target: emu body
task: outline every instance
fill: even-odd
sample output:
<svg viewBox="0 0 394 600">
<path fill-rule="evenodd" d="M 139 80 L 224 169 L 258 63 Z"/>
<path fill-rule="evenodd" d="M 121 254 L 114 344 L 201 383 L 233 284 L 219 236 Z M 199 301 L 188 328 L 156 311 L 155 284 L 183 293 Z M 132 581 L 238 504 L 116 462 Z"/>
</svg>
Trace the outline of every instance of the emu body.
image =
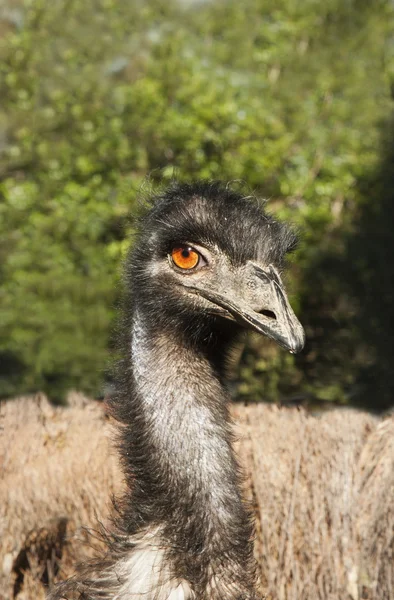
<svg viewBox="0 0 394 600">
<path fill-rule="evenodd" d="M 294 245 L 294 236 L 286 227 L 265 214 L 256 200 L 242 197 L 217 182 L 175 186 L 152 200 L 151 208 L 141 220 L 139 237 L 126 263 L 123 358 L 118 370 L 118 389 L 110 404 L 111 412 L 120 423 L 118 443 L 128 490 L 118 504 L 114 528 L 108 537 L 108 554 L 100 561 L 82 566 L 73 579 L 60 586 L 50 598 L 82 598 L 92 600 L 257 600 L 252 538 L 253 522 L 240 492 L 240 473 L 232 447 L 231 425 L 228 412 L 229 398 L 223 381 L 228 351 L 244 327 L 263 333 L 291 351 L 297 352 L 303 345 L 303 331 L 288 302 L 279 274 L 286 252 Z"/>
</svg>

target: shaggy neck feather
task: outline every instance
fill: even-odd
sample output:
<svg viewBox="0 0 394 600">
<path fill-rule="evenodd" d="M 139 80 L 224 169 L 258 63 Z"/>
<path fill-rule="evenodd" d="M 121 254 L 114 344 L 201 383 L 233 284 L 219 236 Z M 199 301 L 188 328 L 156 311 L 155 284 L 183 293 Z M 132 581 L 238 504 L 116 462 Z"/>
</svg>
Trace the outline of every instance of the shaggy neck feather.
<svg viewBox="0 0 394 600">
<path fill-rule="evenodd" d="M 205 600 L 251 597 L 250 592 L 254 586 L 251 519 L 242 501 L 238 476 L 239 470 L 232 450 L 228 398 L 221 381 L 222 359 L 213 348 L 222 346 L 213 342 L 209 348 L 207 338 L 191 346 L 189 337 L 182 338 L 182 332 L 169 332 L 143 316 L 142 311 L 134 310 L 131 328 L 130 352 L 131 364 L 127 404 L 127 413 L 123 413 L 124 428 L 120 445 L 129 489 L 124 504 L 123 526 L 128 525 L 124 533 L 134 539 L 142 532 L 144 536 L 154 532 L 155 547 L 164 551 L 160 564 L 161 573 L 174 577 L 174 588 L 192 589 L 190 598 Z"/>
<path fill-rule="evenodd" d="M 153 452 L 145 458 L 151 463 L 157 461 L 157 474 L 161 473 L 165 485 L 182 492 L 182 501 L 189 499 L 195 503 L 204 499 L 204 511 L 210 508 L 218 518 L 226 519 L 227 504 L 240 500 L 234 472 L 235 466 L 228 427 L 227 397 L 217 373 L 207 357 L 182 342 L 181 338 L 172 339 L 165 334 L 154 335 L 151 328 L 137 313 L 132 326 L 131 353 L 134 388 L 134 400 L 140 408 L 139 435 L 147 438 Z M 171 490 L 167 486 L 165 496 L 171 495 Z"/>
</svg>

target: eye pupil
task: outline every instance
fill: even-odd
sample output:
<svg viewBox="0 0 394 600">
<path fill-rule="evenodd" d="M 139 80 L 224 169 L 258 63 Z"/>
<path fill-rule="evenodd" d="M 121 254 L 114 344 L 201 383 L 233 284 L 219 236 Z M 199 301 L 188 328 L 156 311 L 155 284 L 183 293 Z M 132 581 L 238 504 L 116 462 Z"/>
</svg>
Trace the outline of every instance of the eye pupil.
<svg viewBox="0 0 394 600">
<path fill-rule="evenodd" d="M 188 258 L 190 254 L 190 250 L 185 248 L 186 249 L 183 249 L 182 253 L 182 257 L 184 258 Z"/>
</svg>

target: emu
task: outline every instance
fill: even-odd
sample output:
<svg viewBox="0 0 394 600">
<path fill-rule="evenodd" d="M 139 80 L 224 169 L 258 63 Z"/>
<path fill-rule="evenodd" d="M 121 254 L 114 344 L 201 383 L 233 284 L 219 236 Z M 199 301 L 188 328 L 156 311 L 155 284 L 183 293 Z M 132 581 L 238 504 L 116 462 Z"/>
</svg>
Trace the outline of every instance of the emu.
<svg viewBox="0 0 394 600">
<path fill-rule="evenodd" d="M 107 536 L 107 553 L 101 560 L 83 565 L 73 578 L 61 584 L 51 595 L 50 599 L 71 598 L 93 600 L 257 600 L 256 571 L 253 555 L 253 520 L 241 492 L 241 474 L 233 449 L 228 395 L 224 382 L 228 353 L 243 328 L 264 334 L 294 354 L 303 348 L 304 332 L 289 303 L 280 276 L 286 253 L 294 247 L 295 236 L 288 227 L 269 216 L 256 199 L 242 195 L 219 182 L 199 182 L 191 184 L 175 184 L 152 199 L 149 209 L 141 219 L 136 243 L 125 264 L 125 290 L 123 358 L 119 366 L 117 390 L 110 402 L 110 412 L 120 422 L 118 444 L 128 492 L 116 504 L 113 529 Z"/>
</svg>

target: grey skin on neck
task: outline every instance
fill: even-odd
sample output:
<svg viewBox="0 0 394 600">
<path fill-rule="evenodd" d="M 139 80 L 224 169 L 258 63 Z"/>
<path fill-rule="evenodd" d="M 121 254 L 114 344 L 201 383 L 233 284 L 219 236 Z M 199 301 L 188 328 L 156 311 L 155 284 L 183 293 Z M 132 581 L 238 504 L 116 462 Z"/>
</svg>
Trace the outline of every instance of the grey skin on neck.
<svg viewBox="0 0 394 600">
<path fill-rule="evenodd" d="M 136 309 L 131 327 L 131 345 L 132 416 L 126 434 L 130 451 L 124 458 L 128 463 L 126 471 L 132 474 L 132 497 L 128 504 L 134 528 L 158 527 L 170 569 L 176 577 L 188 580 L 198 599 L 235 598 L 253 598 L 254 574 L 252 563 L 252 527 L 239 490 L 238 469 L 231 445 L 227 395 L 221 381 L 220 367 L 225 357 L 223 347 L 219 356 L 213 336 L 205 336 L 201 330 L 199 343 L 191 346 L 189 336 L 160 329 L 160 334 L 153 333 L 158 329 Z"/>
</svg>

